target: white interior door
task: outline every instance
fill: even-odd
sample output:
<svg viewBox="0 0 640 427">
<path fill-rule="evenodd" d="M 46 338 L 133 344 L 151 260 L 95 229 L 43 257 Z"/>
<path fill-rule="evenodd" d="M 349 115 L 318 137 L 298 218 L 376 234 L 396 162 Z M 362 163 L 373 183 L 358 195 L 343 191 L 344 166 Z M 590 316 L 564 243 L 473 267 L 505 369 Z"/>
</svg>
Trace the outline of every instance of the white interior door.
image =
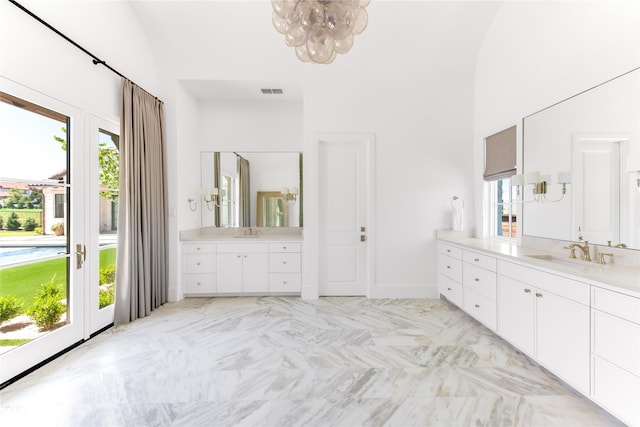
<svg viewBox="0 0 640 427">
<path fill-rule="evenodd" d="M 319 295 L 324 296 L 362 296 L 367 295 L 369 288 L 369 264 L 368 241 L 371 234 L 370 225 L 370 154 L 372 138 L 346 134 L 329 136 L 320 140 L 319 151 L 320 227 L 320 270 Z"/>
<path fill-rule="evenodd" d="M 575 223 L 573 233 L 577 233 L 579 227 L 584 240 L 594 242 L 601 242 L 611 241 L 615 243 L 620 241 L 619 207 L 620 193 L 620 141 L 616 139 L 597 138 L 599 139 L 579 138 L 574 141 L 572 165 L 574 180 L 572 184 L 574 192 Z"/>
</svg>

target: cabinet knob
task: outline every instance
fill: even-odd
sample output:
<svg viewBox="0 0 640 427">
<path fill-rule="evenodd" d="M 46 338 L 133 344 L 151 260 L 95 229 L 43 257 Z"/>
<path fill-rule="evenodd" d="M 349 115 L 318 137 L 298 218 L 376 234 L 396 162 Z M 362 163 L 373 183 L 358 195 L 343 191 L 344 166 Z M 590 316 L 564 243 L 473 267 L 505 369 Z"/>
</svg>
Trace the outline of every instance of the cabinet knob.
<svg viewBox="0 0 640 427">
<path fill-rule="evenodd" d="M 287 264 L 287 262 L 285 261 L 283 261 L 283 264 Z"/>
<path fill-rule="evenodd" d="M 283 281 L 283 284 L 285 285 L 288 283 L 285 281 Z"/>
<path fill-rule="evenodd" d="M 285 246 L 283 246 L 283 250 L 286 250 L 288 248 Z"/>
<path fill-rule="evenodd" d="M 475 304 L 476 309 L 477 308 L 480 308 L 480 305 L 479 304 Z"/>
<path fill-rule="evenodd" d="M 479 262 L 481 260 L 478 258 L 474 258 L 475 263 L 476 262 Z"/>
<path fill-rule="evenodd" d="M 446 267 L 447 269 L 451 269 L 451 266 L 447 265 Z"/>
<path fill-rule="evenodd" d="M 537 293 L 534 295 L 539 298 L 543 296 L 541 293 Z"/>
<path fill-rule="evenodd" d="M 479 282 L 481 280 L 478 278 L 474 278 L 475 283 L 476 282 Z"/>
<path fill-rule="evenodd" d="M 524 290 L 525 293 L 529 293 L 532 291 L 530 289 L 526 288 Z"/>
<path fill-rule="evenodd" d="M 195 249 L 199 251 L 202 249 L 199 247 L 198 247 Z"/>
<path fill-rule="evenodd" d="M 245 255 L 244 254 L 244 258 L 247 258 L 249 256 Z"/>
<path fill-rule="evenodd" d="M 197 282 L 196 285 L 199 286 L 201 285 L 201 282 Z"/>
<path fill-rule="evenodd" d="M 237 258 L 241 258 L 241 255 L 237 255 Z"/>
<path fill-rule="evenodd" d="M 200 264 L 200 262 L 198 262 L 195 264 L 199 266 Z"/>
<path fill-rule="evenodd" d="M 450 291 L 453 289 L 449 287 L 446 289 Z"/>
<path fill-rule="evenodd" d="M 446 252 L 449 253 L 452 251 L 449 249 L 447 249 Z"/>
</svg>

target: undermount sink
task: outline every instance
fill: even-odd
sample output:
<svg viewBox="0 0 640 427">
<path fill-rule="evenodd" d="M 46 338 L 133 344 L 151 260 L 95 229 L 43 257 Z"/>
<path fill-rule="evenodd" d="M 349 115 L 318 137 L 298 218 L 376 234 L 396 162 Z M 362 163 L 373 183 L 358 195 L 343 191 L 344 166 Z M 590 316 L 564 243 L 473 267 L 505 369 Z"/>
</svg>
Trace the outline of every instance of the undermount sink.
<svg viewBox="0 0 640 427">
<path fill-rule="evenodd" d="M 581 265 L 582 261 L 576 259 L 564 258 L 549 254 L 533 254 L 529 255 L 524 255 L 527 257 L 546 261 L 570 265 Z"/>
</svg>

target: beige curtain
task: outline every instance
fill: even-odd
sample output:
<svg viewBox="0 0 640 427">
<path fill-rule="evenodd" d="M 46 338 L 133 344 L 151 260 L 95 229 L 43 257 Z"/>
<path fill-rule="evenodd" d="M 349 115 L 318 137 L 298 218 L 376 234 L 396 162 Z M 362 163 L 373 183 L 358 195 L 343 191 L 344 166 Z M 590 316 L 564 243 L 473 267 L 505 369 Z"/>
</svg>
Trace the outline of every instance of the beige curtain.
<svg viewBox="0 0 640 427">
<path fill-rule="evenodd" d="M 123 324 L 148 315 L 155 309 L 167 301 L 167 205 L 164 140 L 163 106 L 162 102 L 127 79 L 123 79 L 122 86 L 123 95 L 120 142 L 120 181 L 119 214 L 116 283 L 115 324 Z"/>
<path fill-rule="evenodd" d="M 246 159 L 238 155 L 237 158 L 237 166 L 239 178 L 239 226 L 244 227 L 251 227 L 250 202 L 251 198 L 250 177 L 250 162 Z"/>
</svg>

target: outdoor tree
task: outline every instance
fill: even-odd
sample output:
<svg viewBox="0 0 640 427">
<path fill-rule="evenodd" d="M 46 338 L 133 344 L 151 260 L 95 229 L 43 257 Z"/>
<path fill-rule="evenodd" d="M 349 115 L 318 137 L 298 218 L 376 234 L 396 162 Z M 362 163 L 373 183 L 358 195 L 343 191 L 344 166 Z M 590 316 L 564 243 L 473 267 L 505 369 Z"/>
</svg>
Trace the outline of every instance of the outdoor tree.
<svg viewBox="0 0 640 427">
<path fill-rule="evenodd" d="M 8 218 L 6 224 L 6 229 L 10 231 L 14 231 L 18 230 L 21 226 L 21 222 L 19 221 L 18 216 L 16 212 L 11 212 L 11 213 Z"/>
<path fill-rule="evenodd" d="M 12 187 L 9 192 L 9 196 L 5 199 L 4 204 L 5 207 L 9 208 L 22 209 L 26 208 L 27 204 L 29 200 L 28 196 L 21 190 L 15 187 Z"/>
<path fill-rule="evenodd" d="M 99 173 L 99 179 L 101 188 L 99 192 L 100 195 L 111 201 L 117 201 L 119 182 L 119 153 L 118 149 L 112 147 L 108 147 L 106 143 L 99 143 L 98 161 L 100 170 Z M 63 151 L 67 151 L 67 143 L 65 138 L 54 135 L 53 139 L 60 143 Z M 62 131 L 66 136 L 67 130 L 63 126 Z"/>
</svg>

